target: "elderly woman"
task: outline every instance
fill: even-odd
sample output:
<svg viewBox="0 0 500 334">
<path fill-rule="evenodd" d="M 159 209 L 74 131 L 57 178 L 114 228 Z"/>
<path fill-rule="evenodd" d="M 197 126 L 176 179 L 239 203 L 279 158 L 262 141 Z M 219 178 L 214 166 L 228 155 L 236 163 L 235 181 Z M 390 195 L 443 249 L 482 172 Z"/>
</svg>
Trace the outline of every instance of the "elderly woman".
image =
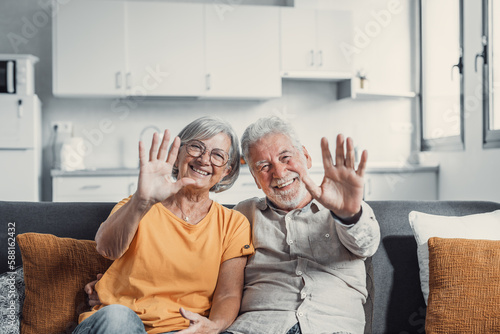
<svg viewBox="0 0 500 334">
<path fill-rule="evenodd" d="M 238 314 L 242 292 L 246 256 L 253 254 L 248 220 L 240 213 L 226 208 L 209 198 L 209 191 L 219 192 L 230 188 L 239 174 L 239 147 L 237 137 L 229 124 L 221 120 L 204 116 L 187 125 L 174 140 L 169 151 L 170 134 L 167 129 L 161 141 L 158 134 L 154 134 L 149 156 L 143 144 L 139 142 L 140 170 L 137 191 L 130 197 L 117 204 L 106 221 L 100 227 L 96 235 L 97 250 L 101 255 L 115 260 L 95 287 L 101 303 L 80 316 L 80 323 L 73 333 L 163 333 L 181 330 L 177 333 L 220 333 L 232 323 Z"/>
</svg>

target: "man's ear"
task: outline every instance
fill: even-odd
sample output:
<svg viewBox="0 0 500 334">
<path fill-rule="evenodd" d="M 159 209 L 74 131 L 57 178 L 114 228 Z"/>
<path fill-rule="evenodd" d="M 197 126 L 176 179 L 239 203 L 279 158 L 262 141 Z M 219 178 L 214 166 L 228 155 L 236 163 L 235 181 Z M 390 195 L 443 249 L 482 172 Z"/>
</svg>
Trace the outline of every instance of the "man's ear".
<svg viewBox="0 0 500 334">
<path fill-rule="evenodd" d="M 306 146 L 302 146 L 304 156 L 305 156 L 307 163 L 307 167 L 309 170 L 312 166 L 312 159 L 307 150 L 305 147 Z"/>
</svg>

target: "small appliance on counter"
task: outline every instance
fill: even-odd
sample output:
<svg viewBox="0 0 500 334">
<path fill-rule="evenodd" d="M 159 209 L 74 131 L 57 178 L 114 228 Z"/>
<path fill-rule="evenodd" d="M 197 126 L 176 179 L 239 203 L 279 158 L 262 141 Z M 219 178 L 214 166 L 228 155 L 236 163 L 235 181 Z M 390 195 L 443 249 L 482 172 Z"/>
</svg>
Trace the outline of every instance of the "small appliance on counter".
<svg viewBox="0 0 500 334">
<path fill-rule="evenodd" d="M 0 54 L 0 94 L 23 95 L 34 95 L 34 64 L 40 60 L 36 57 L 31 55 L 5 54 Z"/>
<path fill-rule="evenodd" d="M 81 152 L 84 147 L 84 141 L 82 137 L 71 137 L 64 140 L 61 146 L 60 153 L 60 166 L 57 166 L 63 171 L 70 171 L 85 170 L 84 156 Z"/>
<path fill-rule="evenodd" d="M 37 57 L 30 55 L 0 55 L 0 195 L 0 200 L 13 201 L 40 201 L 41 155 L 41 103 L 34 91 L 34 64 L 39 61 Z"/>
</svg>

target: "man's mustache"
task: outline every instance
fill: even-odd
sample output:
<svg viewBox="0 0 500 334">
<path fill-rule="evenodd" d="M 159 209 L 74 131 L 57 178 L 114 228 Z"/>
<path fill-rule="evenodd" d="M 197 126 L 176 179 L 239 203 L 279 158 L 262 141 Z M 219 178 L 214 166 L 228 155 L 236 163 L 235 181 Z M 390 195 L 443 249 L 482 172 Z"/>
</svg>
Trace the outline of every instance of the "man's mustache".
<svg viewBox="0 0 500 334">
<path fill-rule="evenodd" d="M 273 179 L 273 181 L 271 183 L 271 187 L 275 187 L 280 186 L 289 182 L 296 178 L 300 180 L 301 181 L 300 175 L 297 173 L 295 172 L 291 172 L 284 177 L 277 179 Z"/>
</svg>

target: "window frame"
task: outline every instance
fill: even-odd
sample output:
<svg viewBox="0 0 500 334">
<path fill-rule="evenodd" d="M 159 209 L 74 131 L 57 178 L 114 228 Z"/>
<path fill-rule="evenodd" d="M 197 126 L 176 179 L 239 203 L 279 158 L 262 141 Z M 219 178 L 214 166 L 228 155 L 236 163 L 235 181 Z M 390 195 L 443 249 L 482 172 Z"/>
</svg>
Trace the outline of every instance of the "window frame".
<svg viewBox="0 0 500 334">
<path fill-rule="evenodd" d="M 464 5 L 463 0 L 457 0 L 459 4 L 459 32 L 460 30 L 459 42 L 461 53 L 458 64 L 454 66 L 461 64 L 460 73 L 460 134 L 458 135 L 436 138 L 430 139 L 426 139 L 424 135 L 425 125 L 425 108 L 424 101 L 425 97 L 424 84 L 424 52 L 425 48 L 423 44 L 424 22 L 423 14 L 426 0 L 419 0 L 419 18 L 420 25 L 419 29 L 420 41 L 420 84 L 419 105 L 420 115 L 419 119 L 420 125 L 420 151 L 460 151 L 465 149 L 465 128 L 464 123 L 465 119 L 464 106 L 464 74 L 463 70 L 464 46 Z"/>
<path fill-rule="evenodd" d="M 492 0 L 482 0 L 482 16 L 483 28 L 482 35 L 483 51 L 475 57 L 477 62 L 477 57 L 483 57 L 483 148 L 500 148 L 500 129 L 492 130 L 489 128 L 490 120 L 490 108 L 493 104 L 492 102 L 494 93 L 493 86 L 493 69 L 490 63 L 490 61 L 494 67 L 492 49 L 490 45 L 493 35 L 492 27 L 490 23 L 493 19 L 492 6 Z M 500 91 L 498 95 L 500 99 Z"/>
</svg>

